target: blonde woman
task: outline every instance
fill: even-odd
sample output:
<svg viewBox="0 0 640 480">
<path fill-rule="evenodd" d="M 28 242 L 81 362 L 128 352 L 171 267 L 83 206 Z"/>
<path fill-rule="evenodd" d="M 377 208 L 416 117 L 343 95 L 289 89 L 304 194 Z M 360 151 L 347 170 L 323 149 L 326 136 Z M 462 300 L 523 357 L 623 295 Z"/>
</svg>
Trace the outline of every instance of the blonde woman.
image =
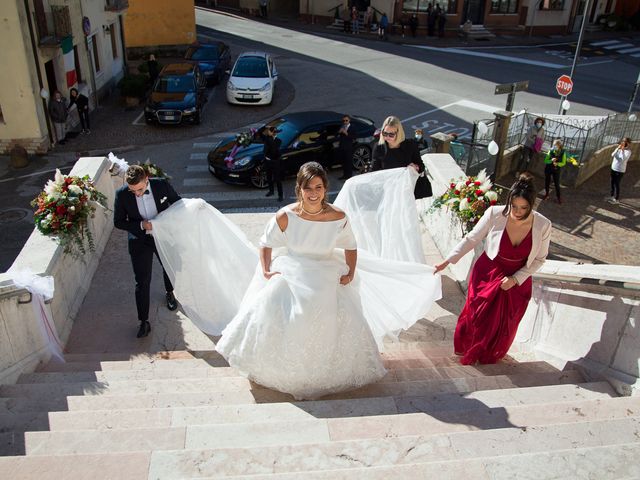
<svg viewBox="0 0 640 480">
<path fill-rule="evenodd" d="M 380 170 L 410 166 L 415 169 L 418 173 L 422 173 L 425 169 L 419 153 L 418 146 L 414 139 L 407 139 L 400 120 L 394 116 L 389 116 L 385 120 L 381 129 L 379 142 L 374 149 L 372 165 L 372 170 Z"/>
</svg>

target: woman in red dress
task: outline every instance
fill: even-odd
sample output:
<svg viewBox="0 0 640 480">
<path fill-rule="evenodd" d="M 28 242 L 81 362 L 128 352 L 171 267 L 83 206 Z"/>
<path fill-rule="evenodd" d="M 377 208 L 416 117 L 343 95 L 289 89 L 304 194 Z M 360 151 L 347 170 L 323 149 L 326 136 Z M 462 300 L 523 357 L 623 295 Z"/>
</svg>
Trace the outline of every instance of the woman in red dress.
<svg viewBox="0 0 640 480">
<path fill-rule="evenodd" d="M 455 353 L 462 356 L 461 364 L 495 363 L 506 355 L 515 337 L 518 325 L 526 310 L 532 293 L 531 275 L 542 266 L 548 253 L 551 230 L 551 222 L 533 209 L 536 196 L 536 190 L 528 173 L 523 173 L 511 188 L 505 206 L 494 206 L 489 208 L 475 227 L 453 250 L 443 262 L 435 267 L 437 273 L 451 263 L 455 263 L 484 239 L 484 251 L 473 266 L 470 276 L 466 303 L 459 317 L 454 337 Z"/>
</svg>

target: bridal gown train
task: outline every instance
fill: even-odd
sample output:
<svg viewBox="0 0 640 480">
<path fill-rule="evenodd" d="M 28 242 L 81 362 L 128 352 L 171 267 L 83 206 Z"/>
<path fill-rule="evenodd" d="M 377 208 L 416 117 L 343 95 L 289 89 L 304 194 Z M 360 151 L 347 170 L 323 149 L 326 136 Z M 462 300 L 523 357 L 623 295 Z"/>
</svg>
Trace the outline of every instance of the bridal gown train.
<svg viewBox="0 0 640 480">
<path fill-rule="evenodd" d="M 257 251 L 235 225 L 214 208 L 201 200 L 183 199 L 153 220 L 154 235 L 163 264 L 175 287 L 175 293 L 187 314 L 201 330 L 212 335 L 223 334 L 215 347 L 234 368 L 261 385 L 291 394 L 298 399 L 309 399 L 364 385 L 380 378 L 385 374 L 379 355 L 384 337 L 393 337 L 422 318 L 441 295 L 440 277 L 433 274 L 434 269 L 421 263 L 384 259 L 359 248 L 355 280 L 346 286 L 339 285 L 339 277 L 348 271 L 343 249 L 355 249 L 356 245 L 349 218 L 328 222 L 306 221 L 285 206 L 288 224 L 285 232 L 280 231 L 274 216 L 269 222 L 261 239 L 261 245 L 273 248 L 272 271 L 281 272 L 269 280 L 264 279 L 257 257 Z"/>
</svg>

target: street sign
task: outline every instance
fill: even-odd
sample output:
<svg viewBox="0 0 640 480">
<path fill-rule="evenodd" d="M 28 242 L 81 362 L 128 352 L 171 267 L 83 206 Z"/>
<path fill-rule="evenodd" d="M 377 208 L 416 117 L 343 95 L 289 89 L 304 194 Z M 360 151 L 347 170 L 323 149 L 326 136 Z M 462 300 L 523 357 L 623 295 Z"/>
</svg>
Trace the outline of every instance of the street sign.
<svg viewBox="0 0 640 480">
<path fill-rule="evenodd" d="M 556 86 L 557 93 L 561 96 L 568 96 L 572 92 L 573 86 L 573 82 L 570 76 L 566 75 L 562 75 L 557 79 Z"/>
<path fill-rule="evenodd" d="M 494 94 L 498 95 L 501 94 L 505 94 L 514 93 L 520 91 L 528 91 L 529 81 L 521 81 L 518 82 L 503 84 L 496 85 Z"/>
</svg>

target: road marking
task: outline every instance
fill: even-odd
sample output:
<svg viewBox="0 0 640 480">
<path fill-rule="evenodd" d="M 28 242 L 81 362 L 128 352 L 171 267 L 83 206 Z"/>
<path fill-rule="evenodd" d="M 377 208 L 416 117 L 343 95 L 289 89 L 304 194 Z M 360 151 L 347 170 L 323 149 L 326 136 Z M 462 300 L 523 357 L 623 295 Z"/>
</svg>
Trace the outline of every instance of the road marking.
<svg viewBox="0 0 640 480">
<path fill-rule="evenodd" d="M 630 43 L 621 43 L 621 44 L 605 46 L 601 47 L 605 49 L 610 49 L 617 50 L 622 48 L 633 47 L 634 45 Z"/>
<path fill-rule="evenodd" d="M 590 42 L 590 45 L 595 46 L 599 46 L 610 45 L 619 43 L 619 41 L 617 40 L 609 40 L 607 41 L 602 41 L 594 42 Z"/>
<path fill-rule="evenodd" d="M 455 102 L 417 114 L 411 117 L 401 120 L 401 123 L 405 123 L 420 117 L 433 113 L 437 111 L 444 110 L 450 107 L 455 106 L 459 106 L 472 109 L 481 111 L 483 112 L 492 113 L 501 108 L 497 107 L 467 100 L 460 100 Z"/>
<path fill-rule="evenodd" d="M 635 58 L 636 58 L 640 57 L 640 53 L 636 54 L 632 54 L 631 56 Z"/>
<path fill-rule="evenodd" d="M 208 166 L 206 165 L 188 165 L 185 170 L 189 173 L 202 173 L 208 171 Z"/>
<path fill-rule="evenodd" d="M 195 142 L 197 143 L 193 143 L 193 148 L 196 149 L 212 149 L 219 143 L 217 142 Z"/>
<path fill-rule="evenodd" d="M 185 178 L 183 181 L 183 187 L 196 187 L 211 186 L 215 186 L 220 185 L 221 181 L 216 179 L 212 175 L 207 177 L 197 178 Z"/>
<path fill-rule="evenodd" d="M 190 156 L 190 160 L 206 160 L 207 158 L 208 153 L 204 153 L 198 152 L 200 153 L 191 153 Z"/>
<path fill-rule="evenodd" d="M 554 69 L 563 69 L 567 68 L 567 65 L 558 64 L 533 60 L 530 60 L 517 57 L 507 56 L 483 52 L 479 52 L 459 49 L 457 48 L 442 48 L 419 45 L 410 45 L 417 48 L 441 52 L 458 54 L 470 56 L 494 59 L 514 63 L 519 63 Z"/>
<path fill-rule="evenodd" d="M 628 54 L 633 53 L 640 52 L 640 48 L 638 47 L 632 47 L 634 48 L 630 48 L 622 50 L 618 50 L 618 53 Z"/>
<path fill-rule="evenodd" d="M 142 126 L 146 125 L 146 122 L 142 123 L 139 123 L 139 121 L 144 115 L 144 109 L 140 114 L 132 123 L 132 125 L 139 125 L 137 126 L 144 125 Z"/>
</svg>

